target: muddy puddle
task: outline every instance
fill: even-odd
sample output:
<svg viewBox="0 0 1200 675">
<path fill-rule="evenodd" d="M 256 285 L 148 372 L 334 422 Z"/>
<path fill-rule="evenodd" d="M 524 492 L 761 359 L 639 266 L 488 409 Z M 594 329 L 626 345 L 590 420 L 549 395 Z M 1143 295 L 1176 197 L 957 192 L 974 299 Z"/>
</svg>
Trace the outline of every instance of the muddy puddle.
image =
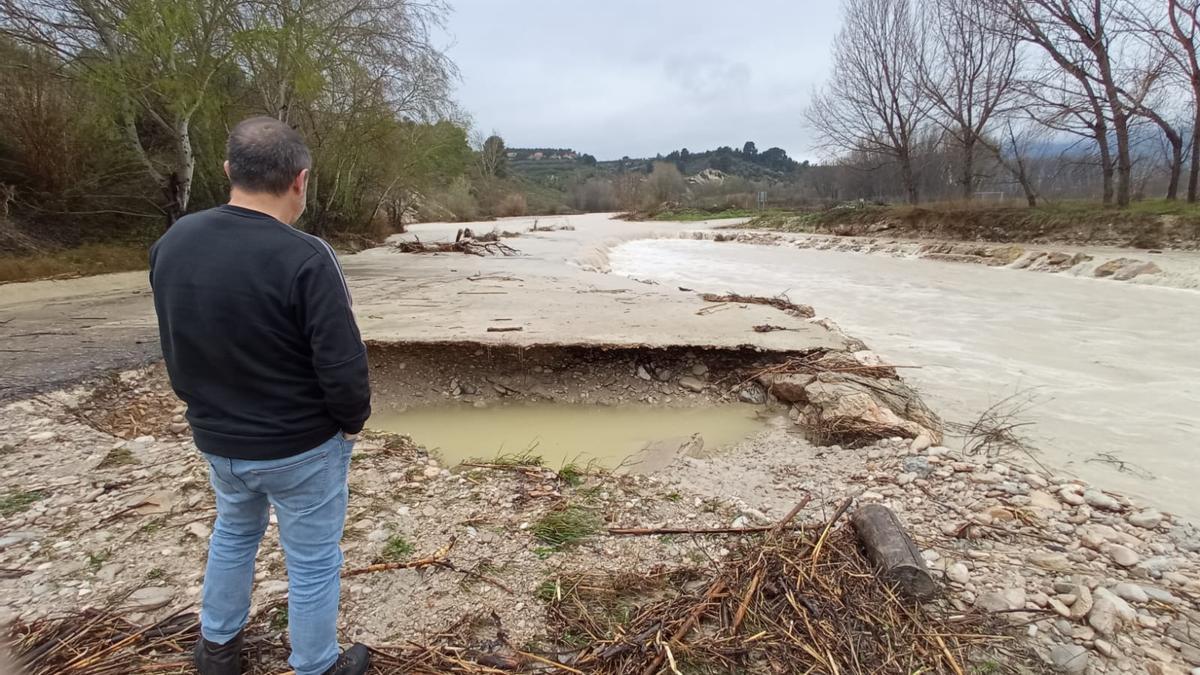
<svg viewBox="0 0 1200 675">
<path fill-rule="evenodd" d="M 763 428 L 767 421 L 759 407 L 747 405 L 725 405 L 691 408 L 658 408 L 632 405 L 614 406 L 533 403 L 476 408 L 462 403 L 412 408 L 398 412 L 378 411 L 368 423 L 371 429 L 407 434 L 450 467 L 469 460 L 491 461 L 499 457 L 527 454 L 541 457 L 544 465 L 556 469 L 571 464 L 644 472 L 657 470 L 682 453 L 697 455 L 729 446 Z"/>
</svg>

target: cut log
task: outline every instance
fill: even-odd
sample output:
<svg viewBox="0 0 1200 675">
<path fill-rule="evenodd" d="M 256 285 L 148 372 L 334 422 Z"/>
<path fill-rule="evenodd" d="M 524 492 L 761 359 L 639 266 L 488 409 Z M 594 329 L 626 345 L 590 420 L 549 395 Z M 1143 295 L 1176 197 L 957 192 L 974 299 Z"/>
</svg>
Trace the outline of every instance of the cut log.
<svg viewBox="0 0 1200 675">
<path fill-rule="evenodd" d="M 851 519 L 858 537 L 870 558 L 879 569 L 880 575 L 886 582 L 895 584 L 902 593 L 915 599 L 926 600 L 936 595 L 939 589 L 928 569 L 922 555 L 894 512 L 880 504 L 869 504 L 857 509 Z"/>
</svg>

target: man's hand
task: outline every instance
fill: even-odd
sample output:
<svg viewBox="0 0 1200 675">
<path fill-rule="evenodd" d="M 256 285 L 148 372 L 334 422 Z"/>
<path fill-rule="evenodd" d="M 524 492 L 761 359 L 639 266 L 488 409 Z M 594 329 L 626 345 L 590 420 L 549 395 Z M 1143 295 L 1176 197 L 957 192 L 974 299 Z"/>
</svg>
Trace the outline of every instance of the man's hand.
<svg viewBox="0 0 1200 675">
<path fill-rule="evenodd" d="M 351 442 L 354 442 L 358 440 L 359 436 L 357 433 L 353 434 L 342 432 L 344 440 Z"/>
</svg>

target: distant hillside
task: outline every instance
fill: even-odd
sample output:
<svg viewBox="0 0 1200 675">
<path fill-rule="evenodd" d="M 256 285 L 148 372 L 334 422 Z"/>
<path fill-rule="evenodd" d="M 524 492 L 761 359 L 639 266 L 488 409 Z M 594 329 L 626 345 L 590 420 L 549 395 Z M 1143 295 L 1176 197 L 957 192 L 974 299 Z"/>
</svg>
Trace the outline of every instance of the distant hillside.
<svg viewBox="0 0 1200 675">
<path fill-rule="evenodd" d="M 583 178 L 632 172 L 650 174 L 656 161 L 674 163 L 684 176 L 694 176 L 709 170 L 715 170 L 726 176 L 734 176 L 751 180 L 783 181 L 808 168 L 808 162 L 796 162 L 782 149 L 774 146 L 760 153 L 753 142 L 748 142 L 740 149 L 724 146 L 711 150 L 692 152 L 685 148 L 646 158 L 624 157 L 618 160 L 598 161 L 591 155 L 568 148 L 509 148 L 507 152 L 508 166 L 514 174 L 539 182 L 561 183 L 571 178 Z"/>
</svg>

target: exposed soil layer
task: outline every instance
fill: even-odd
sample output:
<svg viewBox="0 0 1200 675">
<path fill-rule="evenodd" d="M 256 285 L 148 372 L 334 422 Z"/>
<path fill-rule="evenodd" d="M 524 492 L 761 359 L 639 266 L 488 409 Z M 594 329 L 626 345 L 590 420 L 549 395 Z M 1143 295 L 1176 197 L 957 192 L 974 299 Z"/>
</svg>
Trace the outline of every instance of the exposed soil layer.
<svg viewBox="0 0 1200 675">
<path fill-rule="evenodd" d="M 1200 212 L 1178 208 L 1179 213 L 1159 213 L 1136 210 L 1121 211 L 1085 205 L 1064 204 L 1037 208 L 968 206 L 926 207 L 851 205 L 805 214 L 769 214 L 750 221 L 745 227 L 848 236 L 886 236 L 963 241 L 1012 242 L 1123 246 L 1137 248 L 1172 248 L 1193 250 L 1200 247 Z"/>
<path fill-rule="evenodd" d="M 789 355 L 748 349 L 659 348 L 531 347 L 482 346 L 475 344 L 369 344 L 375 408 L 404 408 L 452 400 L 489 405 L 519 401 L 554 401 L 559 403 L 617 405 L 630 403 L 690 407 L 736 399 L 743 385 L 752 384 L 754 372 L 784 361 Z"/>
</svg>

